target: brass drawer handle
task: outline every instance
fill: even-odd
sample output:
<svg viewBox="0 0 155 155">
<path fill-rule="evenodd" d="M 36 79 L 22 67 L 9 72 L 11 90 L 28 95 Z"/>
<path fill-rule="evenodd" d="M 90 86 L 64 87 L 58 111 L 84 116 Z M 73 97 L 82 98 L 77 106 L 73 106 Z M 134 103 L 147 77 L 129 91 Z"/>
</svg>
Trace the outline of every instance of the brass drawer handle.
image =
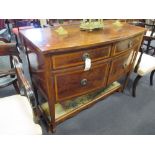
<svg viewBox="0 0 155 155">
<path fill-rule="evenodd" d="M 87 60 L 86 59 L 86 58 L 90 58 L 89 53 L 84 53 L 82 57 L 83 61 Z"/>
<path fill-rule="evenodd" d="M 82 79 L 80 83 L 81 83 L 82 87 L 83 86 L 87 85 L 87 79 Z"/>
<path fill-rule="evenodd" d="M 131 48 L 133 46 L 133 42 L 131 41 L 129 41 L 128 46 L 128 48 Z"/>
</svg>

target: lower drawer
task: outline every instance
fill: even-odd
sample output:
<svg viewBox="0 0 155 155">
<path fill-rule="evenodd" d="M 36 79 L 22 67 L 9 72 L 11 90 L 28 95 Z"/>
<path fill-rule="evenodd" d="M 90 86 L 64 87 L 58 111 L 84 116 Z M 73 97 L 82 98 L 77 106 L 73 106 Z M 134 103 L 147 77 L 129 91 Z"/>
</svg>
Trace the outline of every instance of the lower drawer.
<svg viewBox="0 0 155 155">
<path fill-rule="evenodd" d="M 59 101 L 60 101 L 72 98 L 78 96 L 82 95 L 95 90 L 106 86 L 109 69 L 110 63 L 111 62 L 107 61 L 99 64 L 93 64 L 93 66 L 89 71 L 85 71 L 84 72 L 83 67 L 81 67 L 77 69 L 65 71 L 60 71 L 60 73 L 56 73 L 54 74 L 56 95 L 56 100 Z"/>
<path fill-rule="evenodd" d="M 109 75 L 108 84 L 109 84 L 117 80 L 121 77 L 125 75 L 126 75 L 126 73 L 130 70 L 132 61 L 133 61 L 134 53 L 136 52 L 133 50 L 128 51 L 127 53 L 123 54 L 120 56 L 115 57 L 112 61 L 111 67 Z"/>
</svg>

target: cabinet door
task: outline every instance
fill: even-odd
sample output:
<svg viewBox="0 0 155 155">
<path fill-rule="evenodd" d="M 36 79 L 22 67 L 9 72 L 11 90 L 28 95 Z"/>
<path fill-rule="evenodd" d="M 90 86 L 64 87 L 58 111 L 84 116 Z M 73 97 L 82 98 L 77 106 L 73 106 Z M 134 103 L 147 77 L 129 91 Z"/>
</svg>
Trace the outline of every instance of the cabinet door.
<svg viewBox="0 0 155 155">
<path fill-rule="evenodd" d="M 134 58 L 136 52 L 137 51 L 133 49 L 129 51 L 124 54 L 122 54 L 114 58 L 111 63 L 111 67 L 108 80 L 108 84 L 109 84 L 117 80 L 121 77 L 125 75 L 126 75 L 127 71 L 128 73 L 130 69 L 131 69 Z"/>
</svg>

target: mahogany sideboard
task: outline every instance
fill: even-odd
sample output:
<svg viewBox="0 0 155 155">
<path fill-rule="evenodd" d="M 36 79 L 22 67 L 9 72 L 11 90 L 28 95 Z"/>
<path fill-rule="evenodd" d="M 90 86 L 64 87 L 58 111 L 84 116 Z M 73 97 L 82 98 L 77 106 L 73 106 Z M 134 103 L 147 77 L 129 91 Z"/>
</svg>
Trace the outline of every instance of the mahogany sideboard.
<svg viewBox="0 0 155 155">
<path fill-rule="evenodd" d="M 47 103 L 49 113 L 48 117 L 42 106 L 42 104 L 38 101 L 38 110 L 40 114 L 44 119 L 48 125 L 49 129 L 54 133 L 56 125 L 68 118 L 73 116 L 82 110 L 89 107 L 91 105 L 116 91 L 124 89 L 128 78 L 132 70 L 137 53 L 140 47 L 143 36 L 145 32 L 145 28 L 138 27 L 124 23 L 120 26 L 113 25 L 113 21 L 105 21 L 103 29 L 91 31 L 81 31 L 78 24 L 65 26 L 63 27 L 67 30 L 68 34 L 64 35 L 58 35 L 54 28 L 43 28 L 20 30 L 20 34 L 24 47 L 25 47 L 29 65 L 30 73 L 36 97 L 38 99 L 38 90 Z M 99 90 L 103 88 L 106 88 L 122 77 L 125 77 L 124 84 L 116 87 L 87 103 L 80 106 L 72 106 L 71 110 L 70 110 L 59 117 L 56 113 L 57 103 L 60 103 L 61 108 L 67 106 L 63 103 L 67 101 L 71 101 L 79 97 Z M 89 66 L 85 71 L 86 59 L 89 60 Z"/>
</svg>

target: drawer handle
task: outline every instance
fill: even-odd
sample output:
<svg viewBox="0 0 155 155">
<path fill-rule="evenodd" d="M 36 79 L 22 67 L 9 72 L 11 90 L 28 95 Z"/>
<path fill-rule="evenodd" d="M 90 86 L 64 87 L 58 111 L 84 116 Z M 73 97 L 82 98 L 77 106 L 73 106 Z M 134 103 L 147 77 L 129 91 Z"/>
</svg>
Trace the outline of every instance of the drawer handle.
<svg viewBox="0 0 155 155">
<path fill-rule="evenodd" d="M 131 40 L 128 44 L 128 48 L 131 48 L 133 46 L 133 42 Z"/>
<path fill-rule="evenodd" d="M 87 58 L 90 58 L 89 53 L 84 53 L 82 57 L 82 58 L 84 62 Z"/>
<path fill-rule="evenodd" d="M 80 83 L 81 83 L 82 87 L 83 86 L 87 85 L 87 79 L 82 79 Z"/>
</svg>

